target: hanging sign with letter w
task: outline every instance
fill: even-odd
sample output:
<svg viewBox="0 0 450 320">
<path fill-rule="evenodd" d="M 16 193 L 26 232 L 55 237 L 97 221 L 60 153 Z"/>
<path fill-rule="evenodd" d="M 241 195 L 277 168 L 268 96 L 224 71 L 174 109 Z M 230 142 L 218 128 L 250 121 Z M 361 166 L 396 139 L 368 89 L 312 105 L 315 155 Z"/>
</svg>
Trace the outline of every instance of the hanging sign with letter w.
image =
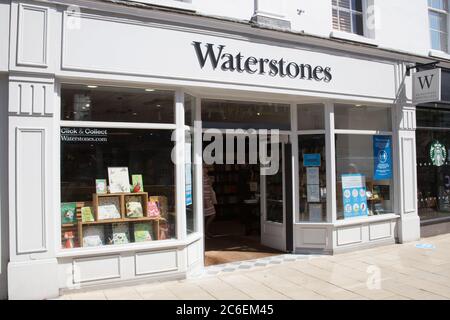
<svg viewBox="0 0 450 320">
<path fill-rule="evenodd" d="M 413 79 L 413 104 L 415 105 L 424 103 L 428 103 L 439 102 L 441 99 L 441 69 L 439 68 L 418 72 L 414 74 Z"/>
</svg>

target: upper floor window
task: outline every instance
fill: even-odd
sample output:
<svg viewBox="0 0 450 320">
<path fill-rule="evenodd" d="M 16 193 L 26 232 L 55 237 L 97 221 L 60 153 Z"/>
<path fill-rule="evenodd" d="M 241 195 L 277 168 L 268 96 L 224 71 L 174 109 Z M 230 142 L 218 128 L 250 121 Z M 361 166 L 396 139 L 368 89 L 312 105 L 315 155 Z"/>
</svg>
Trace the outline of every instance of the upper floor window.
<svg viewBox="0 0 450 320">
<path fill-rule="evenodd" d="M 441 51 L 448 52 L 448 25 L 447 21 L 448 17 L 448 0 L 428 0 L 429 14 L 429 23 L 430 29 L 431 45 L 432 49 Z"/>
<path fill-rule="evenodd" d="M 363 22 L 363 7 L 362 0 L 332 0 L 333 28 L 337 30 L 343 31 L 360 35 L 364 35 Z"/>
</svg>

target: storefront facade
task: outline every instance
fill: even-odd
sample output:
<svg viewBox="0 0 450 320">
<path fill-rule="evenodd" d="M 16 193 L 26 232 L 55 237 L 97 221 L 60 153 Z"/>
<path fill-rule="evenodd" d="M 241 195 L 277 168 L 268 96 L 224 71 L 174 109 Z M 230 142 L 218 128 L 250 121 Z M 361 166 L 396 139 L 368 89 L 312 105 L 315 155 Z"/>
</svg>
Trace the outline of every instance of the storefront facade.
<svg viewBox="0 0 450 320">
<path fill-rule="evenodd" d="M 440 97 L 432 102 L 417 105 L 417 129 L 416 133 L 417 153 L 418 201 L 418 210 L 421 221 L 421 236 L 430 236 L 450 232 L 450 208 L 449 210 L 450 174 L 448 169 L 449 161 L 449 149 L 450 111 L 448 102 L 450 98 L 448 91 L 450 83 L 449 80 L 450 74 L 447 68 L 439 68 L 441 77 L 440 80 Z"/>
<path fill-rule="evenodd" d="M 406 65 L 412 61 L 400 55 L 372 48 L 261 28 L 255 29 L 248 25 L 168 11 L 148 10 L 120 5 L 91 2 L 76 10 L 66 5 L 40 2 L 11 2 L 8 58 L 0 78 L 2 120 L 7 128 L 1 147 L 7 157 L 1 168 L 9 182 L 2 186 L 2 213 L 9 220 L 8 245 L 8 295 L 10 299 L 55 297 L 62 291 L 97 286 L 186 277 L 203 268 L 203 204 L 202 173 L 204 128 L 218 128 L 217 120 L 208 110 L 252 103 L 259 111 L 247 116 L 258 130 L 272 121 L 281 134 L 282 167 L 283 181 L 282 198 L 283 208 L 273 216 L 265 209 L 261 226 L 262 241 L 267 245 L 287 252 L 332 254 L 371 246 L 417 240 L 420 236 L 420 223 L 416 198 L 416 109 L 411 103 L 411 77 L 406 76 Z M 153 196 L 162 219 L 145 215 L 131 220 L 134 203 Z M 115 187 L 120 188 L 120 169 L 125 167 L 135 190 L 113 189 L 111 177 L 119 181 Z M 242 129 L 236 119 L 228 128 Z M 146 200 L 140 204 L 150 213 Z M 273 114 L 258 122 L 256 117 Z"/>
</svg>

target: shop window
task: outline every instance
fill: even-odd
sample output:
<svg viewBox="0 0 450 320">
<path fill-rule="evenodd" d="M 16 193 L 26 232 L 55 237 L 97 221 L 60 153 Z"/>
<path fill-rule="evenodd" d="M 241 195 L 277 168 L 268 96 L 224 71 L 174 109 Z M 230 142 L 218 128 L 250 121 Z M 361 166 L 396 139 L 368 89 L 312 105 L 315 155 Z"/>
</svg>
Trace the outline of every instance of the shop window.
<svg viewBox="0 0 450 320">
<path fill-rule="evenodd" d="M 195 102 L 195 98 L 192 96 L 185 94 L 184 96 L 184 100 L 185 120 L 185 125 L 188 126 L 193 127 L 194 125 L 194 114 Z"/>
<path fill-rule="evenodd" d="M 375 130 L 388 132 L 392 130 L 391 115 L 391 109 L 388 107 L 374 107 L 362 105 L 335 104 L 334 112 L 335 120 L 335 128 L 338 129 L 363 130 Z"/>
<path fill-rule="evenodd" d="M 194 196 L 194 164 L 194 151 L 193 136 L 193 132 L 186 132 L 185 143 L 185 157 L 186 161 L 185 166 L 185 190 L 186 212 L 186 222 L 187 234 L 193 233 L 197 231 L 197 221 L 195 213 Z"/>
<path fill-rule="evenodd" d="M 175 165 L 171 158 L 175 144 L 172 140 L 173 131 L 171 125 L 166 129 L 152 129 L 150 123 L 148 129 L 135 129 L 134 123 L 124 124 L 119 128 L 108 126 L 108 121 L 131 122 L 134 116 L 130 112 L 139 112 L 138 122 L 159 121 L 168 115 L 160 112 L 161 118 L 152 118 L 157 114 L 143 108 L 148 97 L 154 97 L 154 91 L 128 89 L 92 88 L 99 91 L 92 94 L 81 86 L 63 85 L 61 91 L 63 114 L 69 110 L 83 110 L 85 116 L 72 112 L 72 118 L 65 122 L 60 130 L 61 164 L 60 170 L 61 192 L 60 212 L 61 216 L 61 244 L 63 248 L 86 247 L 95 247 L 171 239 L 176 237 L 176 208 Z M 80 126 L 79 122 L 73 121 L 73 125 L 68 124 L 71 120 L 104 121 L 104 126 Z M 173 93 L 165 92 L 163 101 L 173 101 Z M 91 98 L 81 101 L 79 94 Z M 173 104 L 168 110 L 173 113 Z"/>
<path fill-rule="evenodd" d="M 195 110 L 196 102 L 195 97 L 185 94 L 184 97 L 185 125 L 189 127 L 185 132 L 185 190 L 186 212 L 186 230 L 188 235 L 197 231 L 197 219 L 195 214 L 196 210 L 194 202 L 195 201 L 194 192 L 195 192 L 194 185 L 195 176 L 194 173 L 194 128 Z"/>
<path fill-rule="evenodd" d="M 429 10 L 428 9 L 431 46 L 432 49 L 445 52 L 448 52 L 448 0 L 428 0 L 428 4 Z"/>
<path fill-rule="evenodd" d="M 275 172 L 277 173 L 265 175 L 265 190 L 266 194 L 265 201 L 265 209 L 266 213 L 265 220 L 268 221 L 278 223 L 283 223 L 284 219 L 284 206 L 283 183 L 283 148 L 282 144 L 270 144 L 266 147 L 268 148 L 268 152 L 272 153 L 273 148 L 279 148 L 278 154 L 281 155 L 273 161 L 278 161 L 278 170 Z"/>
<path fill-rule="evenodd" d="M 324 115 L 324 104 L 306 104 L 304 105 L 299 105 L 297 113 L 298 123 L 298 130 L 325 130 Z"/>
<path fill-rule="evenodd" d="M 423 109 L 417 108 L 416 112 L 417 126 L 419 128 L 443 128 L 445 129 L 450 128 L 450 110 L 440 109 L 436 109 L 439 105 L 431 105 Z"/>
<path fill-rule="evenodd" d="M 69 85 L 65 84 L 61 93 L 61 120 L 92 121 L 127 122 L 142 123 L 168 123 L 172 124 L 175 122 L 174 113 L 174 95 L 173 91 L 158 90 L 151 88 L 144 89 L 126 88 L 120 88 L 103 86 Z"/>
<path fill-rule="evenodd" d="M 417 127 L 416 134 L 417 168 L 418 204 L 419 215 L 422 220 L 437 219 L 446 217 L 450 217 L 450 111 L 446 110 L 434 110 L 428 109 L 417 109 Z"/>
<path fill-rule="evenodd" d="M 392 213 L 394 201 L 393 196 L 392 139 L 391 135 L 369 135 L 347 134 L 337 134 L 335 143 L 336 161 L 336 173 L 337 183 L 336 187 L 337 219 L 344 219 Z"/>
<path fill-rule="evenodd" d="M 138 130 L 128 129 L 61 127 L 61 198 L 62 242 L 63 248 L 96 246 L 168 239 L 175 237 L 175 184 L 174 165 L 171 159 L 171 152 L 174 144 L 171 140 L 171 130 Z"/>
<path fill-rule="evenodd" d="M 244 102 L 217 100 L 208 100 L 206 99 L 202 101 L 202 119 L 203 127 L 208 128 L 231 128 L 254 129 L 275 129 L 290 130 L 290 109 L 289 105 L 266 103 Z"/>
<path fill-rule="evenodd" d="M 363 0 L 332 0 L 332 6 L 333 28 L 337 30 L 343 31 L 360 35 L 364 35 L 363 22 Z"/>
<path fill-rule="evenodd" d="M 298 135 L 299 161 L 299 189 L 300 209 L 299 220 L 306 222 L 322 222 L 326 221 L 327 208 L 326 201 L 327 194 L 326 191 L 326 167 L 325 144 L 325 137 L 322 133 L 317 135 Z"/>
</svg>

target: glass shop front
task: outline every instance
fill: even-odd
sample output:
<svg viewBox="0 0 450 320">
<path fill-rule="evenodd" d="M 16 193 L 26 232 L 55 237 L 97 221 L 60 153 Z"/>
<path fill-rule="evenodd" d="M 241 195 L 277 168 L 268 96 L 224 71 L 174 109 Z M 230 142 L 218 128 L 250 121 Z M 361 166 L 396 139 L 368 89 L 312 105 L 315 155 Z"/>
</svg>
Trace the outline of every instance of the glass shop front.
<svg viewBox="0 0 450 320">
<path fill-rule="evenodd" d="M 416 138 L 417 160 L 418 202 L 419 214 L 421 221 L 426 223 L 437 222 L 450 221 L 450 113 L 450 109 L 445 105 L 435 104 L 416 108 L 417 123 Z"/>
<path fill-rule="evenodd" d="M 168 90 L 63 84 L 61 89 L 60 168 L 61 250 L 124 245 L 176 239 L 199 232 L 202 223 L 205 242 L 205 264 L 223 263 L 291 251 L 293 239 L 287 235 L 293 224 L 324 223 L 393 213 L 394 194 L 391 107 L 336 103 L 326 108 L 324 103 L 290 104 L 211 99 L 202 99 L 199 105 L 191 95 L 184 94 L 183 103 L 184 123 L 176 123 L 175 92 Z M 196 176 L 192 165 L 186 164 L 181 169 L 185 179 L 180 180 L 178 165 L 172 159 L 175 143 L 172 135 L 179 126 L 185 131 L 185 159 L 194 160 L 194 118 L 201 121 L 203 172 Z M 435 181 L 425 179 L 424 197 L 437 199 L 422 201 L 429 215 L 447 214 L 449 210 L 448 200 L 441 199 L 448 189 L 435 187 Z M 260 139 L 266 130 L 277 130 L 276 147 L 270 141 L 267 155 L 278 154 L 276 173 L 262 174 L 264 165 L 259 157 L 263 142 L 274 138 Z M 427 179 L 430 170 L 445 188 L 447 162 L 439 167 L 427 164 L 419 176 Z M 450 145 L 444 131 L 427 131 L 417 143 L 426 144 L 437 139 L 444 145 Z M 203 194 L 203 213 L 195 202 L 195 179 L 203 179 L 200 190 Z M 327 162 L 327 145 L 334 145 L 335 168 L 331 168 Z M 210 163 L 205 154 L 215 142 L 215 162 Z M 330 214 L 330 203 L 336 203 L 336 218 Z M 335 133 L 328 142 L 326 132 L 332 128 Z M 182 231 L 177 226 L 182 216 L 185 225 Z M 287 197 L 295 187 L 298 198 Z M 330 193 L 329 185 L 334 183 L 336 192 Z M 335 201 L 330 202 L 328 197 L 335 197 Z M 183 180 L 185 188 L 179 188 Z M 177 200 L 185 203 L 180 207 Z M 216 158 L 220 152 L 224 157 Z"/>
</svg>

